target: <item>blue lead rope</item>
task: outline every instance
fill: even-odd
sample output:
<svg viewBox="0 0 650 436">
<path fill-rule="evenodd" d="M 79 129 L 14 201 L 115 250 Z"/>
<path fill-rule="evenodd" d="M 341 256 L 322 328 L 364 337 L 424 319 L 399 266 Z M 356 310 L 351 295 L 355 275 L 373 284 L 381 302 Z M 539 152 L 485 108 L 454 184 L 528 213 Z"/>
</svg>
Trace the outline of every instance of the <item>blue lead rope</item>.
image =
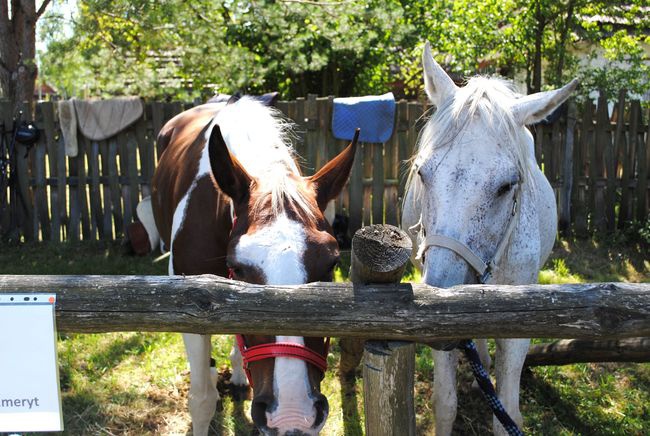
<svg viewBox="0 0 650 436">
<path fill-rule="evenodd" d="M 457 346 L 465 353 L 478 384 L 488 403 L 494 414 L 510 436 L 524 436 L 524 434 L 514 422 L 505 410 L 497 395 L 490 379 L 481 362 L 475 345 L 472 340 L 464 340 Z"/>
</svg>

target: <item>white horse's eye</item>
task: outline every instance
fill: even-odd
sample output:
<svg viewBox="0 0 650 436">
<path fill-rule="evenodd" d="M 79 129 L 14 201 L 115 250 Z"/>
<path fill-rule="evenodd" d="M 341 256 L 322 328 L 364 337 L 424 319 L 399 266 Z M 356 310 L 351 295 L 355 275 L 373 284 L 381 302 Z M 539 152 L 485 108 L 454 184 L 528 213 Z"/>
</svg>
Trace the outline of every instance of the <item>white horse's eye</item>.
<svg viewBox="0 0 650 436">
<path fill-rule="evenodd" d="M 510 181 L 505 183 L 501 185 L 497 191 L 496 195 L 498 197 L 502 196 L 510 191 L 513 187 L 517 185 L 518 181 L 519 180 L 512 180 Z"/>
</svg>

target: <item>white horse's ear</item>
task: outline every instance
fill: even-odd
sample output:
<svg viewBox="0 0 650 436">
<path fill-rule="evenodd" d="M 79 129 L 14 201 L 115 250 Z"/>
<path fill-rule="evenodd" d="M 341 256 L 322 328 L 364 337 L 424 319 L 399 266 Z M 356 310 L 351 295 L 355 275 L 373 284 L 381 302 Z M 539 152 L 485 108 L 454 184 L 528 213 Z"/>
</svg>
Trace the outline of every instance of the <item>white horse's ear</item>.
<svg viewBox="0 0 650 436">
<path fill-rule="evenodd" d="M 513 116 L 518 123 L 522 125 L 534 124 L 544 119 L 566 100 L 578 85 L 578 81 L 574 78 L 570 83 L 559 89 L 551 91 L 541 92 L 522 97 L 516 100 L 512 107 Z"/>
<path fill-rule="evenodd" d="M 434 59 L 431 52 L 430 43 L 426 41 L 423 52 L 422 60 L 425 90 L 432 104 L 438 106 L 449 97 L 454 94 L 457 88 L 452 80 L 442 68 Z"/>
</svg>

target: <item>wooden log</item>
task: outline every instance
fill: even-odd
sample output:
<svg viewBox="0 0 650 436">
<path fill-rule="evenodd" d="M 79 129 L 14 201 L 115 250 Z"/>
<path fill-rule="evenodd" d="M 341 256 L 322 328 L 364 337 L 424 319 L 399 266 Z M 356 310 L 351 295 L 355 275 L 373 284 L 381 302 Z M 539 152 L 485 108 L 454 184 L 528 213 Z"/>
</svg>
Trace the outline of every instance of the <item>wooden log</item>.
<svg viewBox="0 0 650 436">
<path fill-rule="evenodd" d="M 412 342 L 394 341 L 367 341 L 364 349 L 363 368 L 365 423 L 366 435 L 415 435 L 414 384 L 415 362 L 415 346 Z M 353 237 L 350 278 L 354 284 L 378 283 L 399 283 L 406 267 L 412 251 L 412 241 L 405 232 L 396 227 L 388 225 L 375 225 L 361 228 Z"/>
<path fill-rule="evenodd" d="M 283 335 L 351 337 L 366 337 L 423 342 L 465 338 L 519 338 L 542 337 L 589 339 L 601 339 L 650 336 L 650 283 L 603 283 L 560 285 L 465 285 L 443 289 L 413 283 L 355 286 L 349 283 L 313 283 L 295 286 L 266 286 L 250 284 L 210 275 L 181 277 L 155 276 L 69 276 L 1 275 L 0 293 L 57 293 L 56 309 L 58 329 L 64 332 L 167 331 L 213 334 L 238 333 L 249 334 L 270 332 Z"/>
<path fill-rule="evenodd" d="M 524 365 L 529 366 L 560 365 L 594 362 L 650 362 L 650 337 L 639 337 L 616 340 L 562 340 L 551 343 L 534 345 L 529 349 Z"/>
</svg>

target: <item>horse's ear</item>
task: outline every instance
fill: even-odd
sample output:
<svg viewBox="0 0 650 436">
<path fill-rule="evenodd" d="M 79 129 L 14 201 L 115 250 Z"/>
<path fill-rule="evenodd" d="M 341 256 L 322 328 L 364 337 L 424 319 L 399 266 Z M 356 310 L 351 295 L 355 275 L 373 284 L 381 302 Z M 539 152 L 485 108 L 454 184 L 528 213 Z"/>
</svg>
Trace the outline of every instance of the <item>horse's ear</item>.
<svg viewBox="0 0 650 436">
<path fill-rule="evenodd" d="M 512 107 L 512 112 L 515 119 L 519 124 L 524 125 L 533 124 L 543 120 L 567 99 L 577 86 L 579 82 L 574 78 L 570 83 L 559 89 L 551 91 L 541 92 L 522 97 L 515 101 Z"/>
<path fill-rule="evenodd" d="M 360 130 L 356 129 L 354 137 L 351 143 L 340 153 L 319 170 L 317 173 L 307 179 L 313 186 L 316 193 L 316 199 L 320 210 L 324 212 L 330 200 L 336 198 L 342 190 L 349 176 L 355 157 Z"/>
<path fill-rule="evenodd" d="M 208 147 L 211 169 L 214 177 L 221 191 L 228 195 L 235 203 L 240 203 L 244 201 L 249 197 L 252 178 L 246 171 L 235 156 L 231 155 L 221 133 L 219 126 L 215 124 L 212 130 L 209 141 Z"/>
<path fill-rule="evenodd" d="M 438 107 L 441 103 L 454 94 L 457 88 L 453 81 L 435 60 L 432 55 L 429 41 L 426 41 L 423 52 L 422 60 L 425 90 L 432 104 Z"/>
</svg>

